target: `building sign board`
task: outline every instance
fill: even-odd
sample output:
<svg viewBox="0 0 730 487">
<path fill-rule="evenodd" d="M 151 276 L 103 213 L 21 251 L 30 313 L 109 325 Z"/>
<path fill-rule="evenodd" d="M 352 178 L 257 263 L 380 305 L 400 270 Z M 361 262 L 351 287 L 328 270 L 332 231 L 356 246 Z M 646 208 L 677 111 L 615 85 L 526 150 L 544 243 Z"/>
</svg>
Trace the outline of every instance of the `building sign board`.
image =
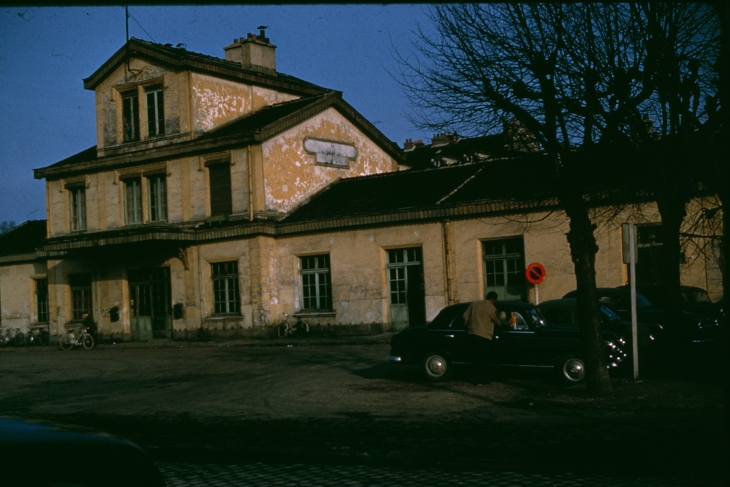
<svg viewBox="0 0 730 487">
<path fill-rule="evenodd" d="M 351 144 L 323 140 L 319 139 L 307 138 L 304 142 L 304 147 L 307 152 L 315 155 L 316 159 L 316 163 L 321 164 L 339 167 L 348 167 L 348 159 L 354 160 L 357 154 L 355 147 Z"/>
</svg>

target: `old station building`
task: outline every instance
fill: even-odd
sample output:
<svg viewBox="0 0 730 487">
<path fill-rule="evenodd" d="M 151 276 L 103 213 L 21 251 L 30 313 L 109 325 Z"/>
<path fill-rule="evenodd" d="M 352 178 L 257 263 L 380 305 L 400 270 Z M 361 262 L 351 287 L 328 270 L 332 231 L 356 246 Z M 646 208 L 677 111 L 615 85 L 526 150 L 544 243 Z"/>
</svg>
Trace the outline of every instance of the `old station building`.
<svg viewBox="0 0 730 487">
<path fill-rule="evenodd" d="M 55 337 L 89 310 L 103 339 L 194 338 L 200 336 L 273 336 L 273 326 L 292 316 L 305 316 L 316 332 L 373 333 L 430 321 L 444 305 L 480 298 L 493 289 L 504 299 L 537 300 L 537 289 L 524 280 L 525 265 L 539 261 L 548 273 L 539 290 L 539 300 L 558 298 L 576 286 L 566 240 L 567 222 L 550 190 L 543 186 L 537 157 L 516 157 L 538 149 L 519 127 L 507 126 L 503 135 L 461 141 L 456 134 L 438 134 L 429 145 L 408 140 L 402 150 L 342 99 L 342 94 L 276 71 L 275 47 L 262 31 L 224 46 L 225 59 L 190 52 L 186 49 L 131 39 L 83 83 L 96 94 L 97 145 L 35 172 L 35 177 L 46 181 L 47 220 L 29 221 L 0 237 L 0 319 L 4 328 L 47 325 Z M 618 286 L 627 282 L 627 270 L 622 260 L 620 220 L 646 224 L 642 252 L 649 257 L 657 245 L 650 228 L 660 219 L 651 202 L 632 207 L 598 228 L 597 280 L 600 286 Z M 683 268 L 684 283 L 720 291 L 717 263 L 700 254 L 688 256 Z"/>
</svg>

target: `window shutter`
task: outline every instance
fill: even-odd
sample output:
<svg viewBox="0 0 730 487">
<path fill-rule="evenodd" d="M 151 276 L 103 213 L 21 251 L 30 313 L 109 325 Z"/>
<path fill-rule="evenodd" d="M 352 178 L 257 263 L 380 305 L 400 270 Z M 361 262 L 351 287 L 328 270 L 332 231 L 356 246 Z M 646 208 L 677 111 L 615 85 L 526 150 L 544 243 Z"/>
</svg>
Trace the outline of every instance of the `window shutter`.
<svg viewBox="0 0 730 487">
<path fill-rule="evenodd" d="M 224 163 L 222 164 L 214 164 L 209 166 L 210 192 L 211 216 L 226 215 L 230 215 L 232 211 L 231 178 L 230 175 L 230 163 Z"/>
</svg>

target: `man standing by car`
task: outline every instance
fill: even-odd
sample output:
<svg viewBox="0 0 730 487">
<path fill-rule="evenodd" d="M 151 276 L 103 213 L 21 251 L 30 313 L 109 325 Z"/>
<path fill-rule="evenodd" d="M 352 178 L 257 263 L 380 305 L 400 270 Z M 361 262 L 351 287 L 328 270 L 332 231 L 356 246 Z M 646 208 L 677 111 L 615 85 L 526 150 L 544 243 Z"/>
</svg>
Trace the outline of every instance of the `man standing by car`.
<svg viewBox="0 0 730 487">
<path fill-rule="evenodd" d="M 498 296 L 496 292 L 490 291 L 487 295 L 485 300 L 477 301 L 470 304 L 463 316 L 467 331 L 467 338 L 469 343 L 472 359 L 477 366 L 478 379 L 480 383 L 486 383 L 488 359 L 494 334 L 495 327 L 501 325 L 495 304 Z"/>
</svg>

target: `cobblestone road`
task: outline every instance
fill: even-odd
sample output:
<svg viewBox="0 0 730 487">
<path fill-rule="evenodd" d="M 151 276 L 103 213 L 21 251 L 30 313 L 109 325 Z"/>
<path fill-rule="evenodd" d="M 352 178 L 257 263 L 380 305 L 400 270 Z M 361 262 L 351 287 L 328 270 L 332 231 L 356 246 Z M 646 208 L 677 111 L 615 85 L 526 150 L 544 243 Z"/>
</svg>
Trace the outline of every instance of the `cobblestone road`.
<svg viewBox="0 0 730 487">
<path fill-rule="evenodd" d="M 167 480 L 168 487 L 271 487 L 275 486 L 308 487 L 437 487 L 470 486 L 511 487 L 517 486 L 552 487 L 693 487 L 698 484 L 651 478 L 622 478 L 602 476 L 585 476 L 570 474 L 545 475 L 510 472 L 455 471 L 426 468 L 415 470 L 407 470 L 385 467 L 361 466 L 327 466 L 300 464 L 275 464 L 257 463 L 240 465 L 232 464 L 197 464 L 169 462 L 157 464 Z"/>
<path fill-rule="evenodd" d="M 727 485 L 727 444 L 722 382 L 691 374 L 678 377 L 651 377 L 640 382 L 616 377 L 612 394 L 599 398 L 588 397 L 581 387 L 557 388 L 550 375 L 521 370 L 496 374 L 492 383 L 478 388 L 464 376 L 444 384 L 429 384 L 419 380 L 416 371 L 387 364 L 388 344 L 376 343 L 334 346 L 169 348 L 103 346 L 91 351 L 5 350 L 0 354 L 0 414 L 78 424 L 128 438 L 148 451 L 172 486 L 424 486 L 435 485 L 558 486 L 652 486 L 683 487 Z"/>
</svg>

